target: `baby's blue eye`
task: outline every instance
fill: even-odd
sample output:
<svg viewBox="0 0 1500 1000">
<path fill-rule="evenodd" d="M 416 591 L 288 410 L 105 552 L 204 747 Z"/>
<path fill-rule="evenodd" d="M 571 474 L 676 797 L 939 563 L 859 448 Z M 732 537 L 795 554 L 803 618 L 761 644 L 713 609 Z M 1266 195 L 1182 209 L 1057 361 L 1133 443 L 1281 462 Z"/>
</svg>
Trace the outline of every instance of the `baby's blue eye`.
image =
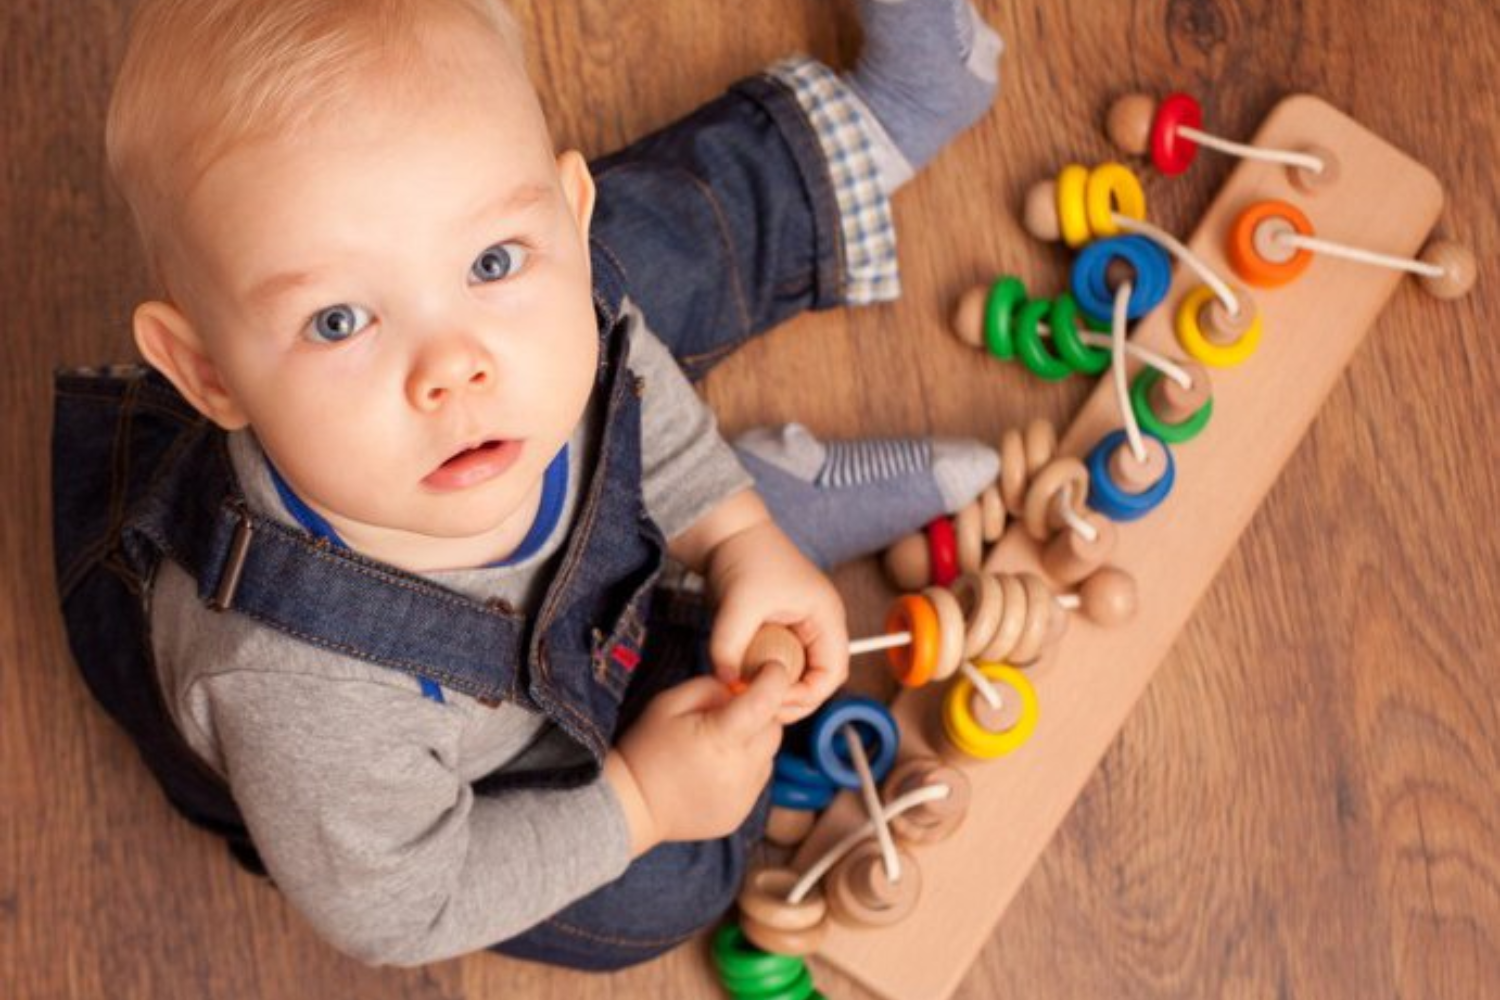
<svg viewBox="0 0 1500 1000">
<path fill-rule="evenodd" d="M 485 249 L 476 259 L 471 267 L 471 275 L 476 282 L 486 283 L 500 281 L 519 270 L 523 266 L 527 256 L 527 250 L 518 243 L 508 242 L 493 245 Z"/>
<path fill-rule="evenodd" d="M 319 342 L 335 343 L 340 342 L 352 336 L 368 326 L 372 319 L 368 311 L 359 306 L 348 304 L 339 304 L 321 310 L 313 317 L 308 329 L 309 338 Z"/>
</svg>

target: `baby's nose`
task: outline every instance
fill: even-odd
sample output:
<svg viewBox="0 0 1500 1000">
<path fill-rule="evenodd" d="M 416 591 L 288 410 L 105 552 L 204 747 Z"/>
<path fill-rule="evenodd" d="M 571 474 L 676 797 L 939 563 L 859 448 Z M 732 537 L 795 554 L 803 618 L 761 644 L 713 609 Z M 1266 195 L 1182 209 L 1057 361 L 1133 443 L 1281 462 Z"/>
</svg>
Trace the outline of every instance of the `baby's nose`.
<svg viewBox="0 0 1500 1000">
<path fill-rule="evenodd" d="M 467 389 L 478 390 L 489 389 L 495 378 L 493 357 L 475 340 L 467 336 L 452 336 L 428 344 L 416 360 L 408 380 L 407 391 L 412 404 L 421 410 L 434 410 L 443 405 L 453 393 Z"/>
</svg>

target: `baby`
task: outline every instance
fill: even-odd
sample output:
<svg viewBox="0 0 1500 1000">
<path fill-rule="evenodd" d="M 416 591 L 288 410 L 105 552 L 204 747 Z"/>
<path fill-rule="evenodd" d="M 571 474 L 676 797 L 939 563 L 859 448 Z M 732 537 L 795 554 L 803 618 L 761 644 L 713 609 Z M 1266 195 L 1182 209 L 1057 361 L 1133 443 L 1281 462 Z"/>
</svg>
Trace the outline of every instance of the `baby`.
<svg viewBox="0 0 1500 1000">
<path fill-rule="evenodd" d="M 728 907 L 764 818 L 766 785 L 783 726 L 812 713 L 848 672 L 844 607 L 820 567 L 872 550 L 973 496 L 997 471 L 994 452 L 975 444 L 924 441 L 824 444 L 796 425 L 725 444 L 689 382 L 746 339 L 805 309 L 890 299 L 898 290 L 887 196 L 992 101 L 1000 42 L 963 0 L 863 0 L 866 47 L 855 72 L 842 77 L 805 58 L 779 64 L 678 123 L 590 167 L 576 151 L 555 154 L 511 16 L 494 0 L 143 0 L 110 110 L 107 152 L 164 294 L 135 310 L 134 339 L 155 373 L 60 374 L 55 448 L 58 574 L 74 652 L 97 698 L 126 726 L 177 808 L 221 835 L 334 945 L 370 963 L 420 964 L 482 948 L 591 970 L 614 968 L 653 956 L 701 929 Z M 806 648 L 807 670 L 795 683 L 774 663 L 732 696 L 751 637 L 770 622 L 789 627 Z M 666 565 L 702 576 L 712 600 L 659 586 Z"/>
</svg>

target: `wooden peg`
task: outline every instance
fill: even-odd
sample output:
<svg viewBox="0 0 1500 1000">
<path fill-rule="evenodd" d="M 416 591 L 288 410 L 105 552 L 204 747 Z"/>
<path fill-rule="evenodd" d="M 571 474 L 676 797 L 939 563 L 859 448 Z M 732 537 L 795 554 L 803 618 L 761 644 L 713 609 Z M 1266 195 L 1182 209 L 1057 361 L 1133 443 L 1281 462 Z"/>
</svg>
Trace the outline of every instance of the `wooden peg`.
<svg viewBox="0 0 1500 1000">
<path fill-rule="evenodd" d="M 1223 302 L 1216 296 L 1209 296 L 1198 310 L 1199 325 L 1208 340 L 1217 346 L 1231 346 L 1239 342 L 1254 326 L 1258 313 L 1254 298 L 1246 289 L 1237 285 L 1230 285 L 1240 307 L 1238 314 L 1231 314 Z M 1165 378 L 1159 381 L 1171 381 Z"/>
<path fill-rule="evenodd" d="M 1168 463 L 1168 457 L 1164 446 L 1154 438 L 1143 435 L 1143 444 L 1147 455 L 1144 461 L 1138 460 L 1126 442 L 1114 451 L 1109 460 L 1110 475 L 1114 482 L 1121 490 L 1132 493 L 1141 493 L 1148 489 L 1165 475 Z"/>
<path fill-rule="evenodd" d="M 1339 182 L 1342 171 L 1338 157 L 1327 147 L 1316 144 L 1309 144 L 1296 151 L 1318 157 L 1323 165 L 1322 171 L 1314 171 L 1298 165 L 1289 164 L 1287 168 L 1288 178 L 1293 187 L 1304 195 L 1314 196 L 1334 188 Z"/>
<path fill-rule="evenodd" d="M 810 810 L 794 809 L 773 805 L 769 812 L 765 833 L 765 838 L 772 843 L 784 847 L 793 847 L 801 843 L 816 822 L 816 813 Z"/>
<path fill-rule="evenodd" d="M 1185 371 L 1191 383 L 1189 387 L 1183 387 L 1173 379 L 1164 375 L 1153 384 L 1149 395 L 1153 412 L 1165 423 L 1174 424 L 1181 423 L 1199 411 L 1213 395 L 1210 377 L 1206 367 L 1200 363 L 1192 360 L 1180 360 L 1176 363 Z"/>
<path fill-rule="evenodd" d="M 1082 584 L 1079 591 L 1083 613 L 1092 622 L 1103 627 L 1112 627 L 1123 623 L 1133 618 L 1137 609 L 1137 590 L 1134 578 L 1118 568 L 1106 566 L 1095 573 Z"/>
<path fill-rule="evenodd" d="M 984 314 L 990 287 L 983 285 L 979 285 L 968 290 L 960 298 L 954 310 L 951 321 L 952 329 L 959 340 L 977 349 L 984 349 Z"/>
<path fill-rule="evenodd" d="M 1035 184 L 1027 191 L 1023 209 L 1023 226 L 1030 235 L 1043 242 L 1053 243 L 1061 240 L 1061 231 L 1057 205 L 1057 186 L 1055 181 L 1047 180 Z"/>
<path fill-rule="evenodd" d="M 925 536 L 920 533 L 913 533 L 900 539 L 883 554 L 883 563 L 888 579 L 897 590 L 904 592 L 917 591 L 932 581 L 932 569 L 929 547 Z"/>
<path fill-rule="evenodd" d="M 887 803 L 920 788 L 947 785 L 950 790 L 947 798 L 924 803 L 892 819 L 891 825 L 894 835 L 909 844 L 934 843 L 946 838 L 960 827 L 967 813 L 972 792 L 968 778 L 958 769 L 944 764 L 936 757 L 910 757 L 897 764 L 885 782 L 885 794 Z"/>
<path fill-rule="evenodd" d="M 742 682 L 749 683 L 764 665 L 773 662 L 780 663 L 787 672 L 789 680 L 794 682 L 800 678 L 805 668 L 806 658 L 805 648 L 792 631 L 784 626 L 769 624 L 761 627 L 752 639 L 746 650 L 741 673 Z"/>
<path fill-rule="evenodd" d="M 1132 93 L 1120 97 L 1111 105 L 1106 118 L 1106 133 L 1116 147 L 1129 154 L 1138 156 L 1147 154 L 1157 102 L 1147 94 Z"/>
<path fill-rule="evenodd" d="M 1448 300 L 1460 297 L 1468 293 L 1475 283 L 1477 275 L 1477 266 L 1473 253 L 1465 246 L 1453 241 L 1440 239 L 1431 241 L 1424 247 L 1419 257 L 1420 261 L 1444 268 L 1444 274 L 1436 277 L 1419 276 L 1419 282 L 1427 293 L 1439 299 Z"/>
<path fill-rule="evenodd" d="M 915 909 L 921 894 L 921 872 L 910 853 L 898 846 L 902 877 L 894 883 L 887 877 L 879 845 L 873 838 L 858 845 L 832 869 L 827 882 L 827 895 L 830 911 L 845 924 L 886 926 L 899 922 Z"/>
<path fill-rule="evenodd" d="M 1090 541 L 1077 531 L 1070 530 L 1058 532 L 1044 550 L 1042 564 L 1049 577 L 1063 585 L 1073 585 L 1091 575 L 1108 560 L 1118 538 L 1118 532 L 1113 522 L 1096 512 L 1090 511 L 1084 515 L 1084 521 L 1096 530 L 1096 540 Z"/>
</svg>

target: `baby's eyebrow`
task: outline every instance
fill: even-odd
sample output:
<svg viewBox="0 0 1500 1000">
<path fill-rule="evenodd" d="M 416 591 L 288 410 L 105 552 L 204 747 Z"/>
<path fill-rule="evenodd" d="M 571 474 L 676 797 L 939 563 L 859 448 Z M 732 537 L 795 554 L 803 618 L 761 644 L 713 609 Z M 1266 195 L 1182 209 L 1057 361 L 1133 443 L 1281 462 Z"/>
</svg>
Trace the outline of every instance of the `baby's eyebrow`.
<svg viewBox="0 0 1500 1000">
<path fill-rule="evenodd" d="M 490 218 L 507 215 L 527 209 L 546 199 L 551 190 L 548 185 L 538 182 L 528 182 L 520 185 L 510 191 L 504 193 L 486 205 L 479 214 L 480 218 Z"/>
</svg>

